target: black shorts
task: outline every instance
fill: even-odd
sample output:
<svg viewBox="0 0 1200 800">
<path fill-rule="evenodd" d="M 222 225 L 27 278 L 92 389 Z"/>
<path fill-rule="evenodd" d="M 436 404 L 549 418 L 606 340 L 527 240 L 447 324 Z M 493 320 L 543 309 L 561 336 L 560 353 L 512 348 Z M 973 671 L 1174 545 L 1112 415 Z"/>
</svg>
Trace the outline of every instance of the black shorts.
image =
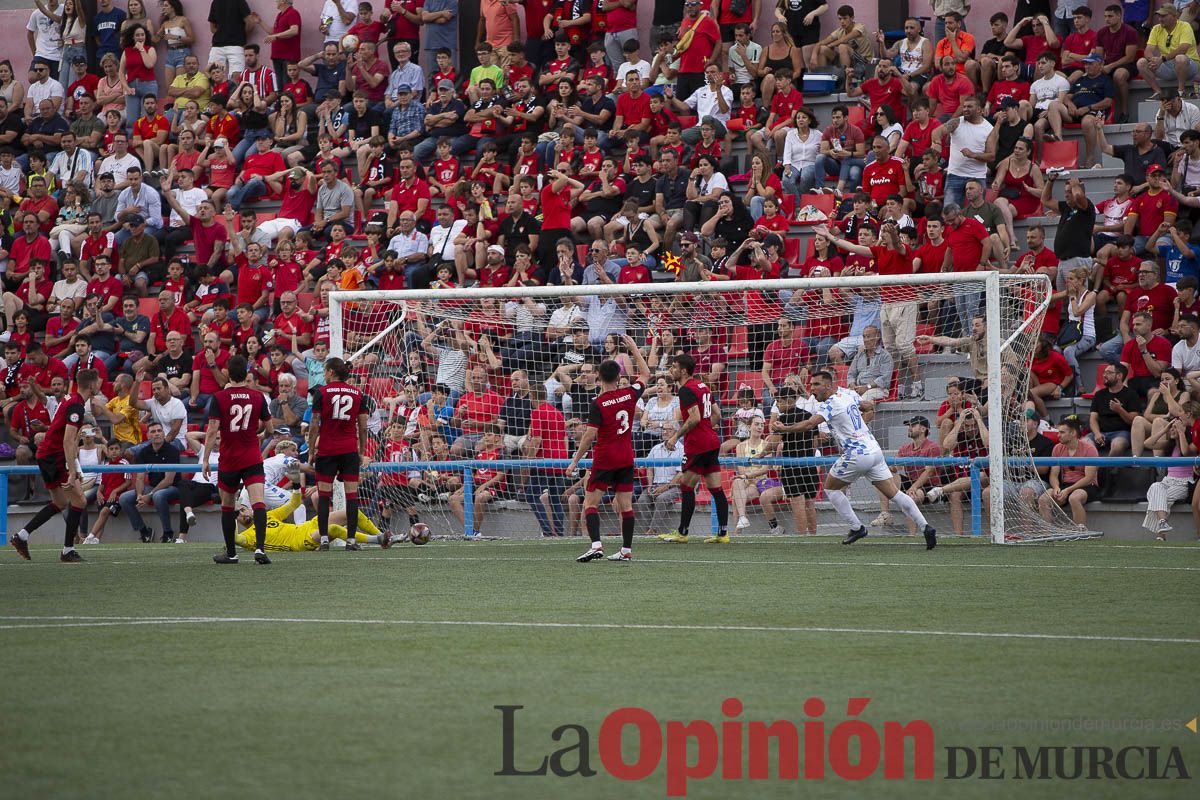
<svg viewBox="0 0 1200 800">
<path fill-rule="evenodd" d="M 65 454 L 58 454 L 37 459 L 37 464 L 42 478 L 48 490 L 60 488 L 66 484 L 69 477 L 66 466 Z"/>
<path fill-rule="evenodd" d="M 404 484 L 398 484 L 389 486 L 380 486 L 380 488 L 385 490 L 385 497 L 388 505 L 403 509 L 416 505 L 419 500 L 418 493 L 412 486 Z M 387 497 L 387 495 L 392 495 L 392 497 Z"/>
<path fill-rule="evenodd" d="M 900 491 L 902 492 L 906 492 L 911 488 L 913 481 L 905 474 L 898 474 Z"/>
<path fill-rule="evenodd" d="M 237 470 L 219 470 L 217 484 L 220 490 L 229 493 L 237 492 L 240 488 L 265 483 L 264 465 L 260 463 Z"/>
<path fill-rule="evenodd" d="M 357 482 L 359 478 L 360 466 L 360 456 L 356 453 L 346 453 L 330 456 L 317 456 L 314 463 L 315 470 L 318 482 L 331 483 L 335 478 L 339 478 L 344 482 Z"/>
<path fill-rule="evenodd" d="M 693 455 L 685 454 L 681 470 L 704 476 L 715 473 L 719 473 L 721 469 L 719 461 L 719 448 L 702 453 Z"/>
<path fill-rule="evenodd" d="M 599 490 L 607 491 L 611 489 L 617 492 L 628 492 L 633 490 L 635 474 L 635 467 L 631 466 L 608 470 L 598 470 L 594 468 L 589 471 L 586 486 L 588 492 Z"/>
<path fill-rule="evenodd" d="M 1093 484 L 1083 488 L 1087 496 L 1085 504 L 1093 502 L 1100 499 L 1101 490 L 1099 486 L 1095 484 Z M 1064 507 L 1068 504 L 1064 502 Z"/>
<path fill-rule="evenodd" d="M 731 43 L 735 41 L 735 28 L 738 23 L 731 23 L 727 24 L 719 24 L 722 43 Z"/>
<path fill-rule="evenodd" d="M 819 491 L 820 483 L 819 470 L 815 467 L 783 467 L 779 473 L 786 498 L 805 497 L 815 497 Z"/>
</svg>

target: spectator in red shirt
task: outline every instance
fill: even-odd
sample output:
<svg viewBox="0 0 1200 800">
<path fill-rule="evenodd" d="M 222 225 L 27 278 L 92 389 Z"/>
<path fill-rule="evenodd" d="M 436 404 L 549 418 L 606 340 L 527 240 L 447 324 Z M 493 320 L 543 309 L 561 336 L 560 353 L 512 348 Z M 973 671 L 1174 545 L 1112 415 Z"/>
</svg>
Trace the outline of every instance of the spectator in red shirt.
<svg viewBox="0 0 1200 800">
<path fill-rule="evenodd" d="M 237 211 L 241 211 L 242 205 L 254 201 L 263 196 L 278 196 L 282 190 L 281 173 L 285 172 L 287 167 L 281 154 L 274 149 L 274 138 L 268 133 L 259 137 L 255 143 L 255 150 L 247 154 L 243 162 L 242 170 L 229 190 L 227 196 L 228 205 Z"/>
<path fill-rule="evenodd" d="M 1162 164 L 1151 164 L 1146 171 L 1147 190 L 1136 196 L 1126 217 L 1124 233 L 1135 236 L 1135 253 L 1142 256 L 1155 256 L 1146 250 L 1146 244 L 1159 230 L 1162 225 L 1172 223 L 1177 215 L 1179 206 L 1178 202 L 1171 194 L 1165 168 Z"/>
<path fill-rule="evenodd" d="M 1134 314 L 1132 318 L 1132 335 L 1122 348 L 1120 362 L 1128 368 L 1128 385 L 1137 392 L 1144 402 L 1150 391 L 1158 387 L 1162 371 L 1171 365 L 1172 345 L 1165 337 L 1154 332 L 1153 315 L 1149 312 L 1141 311 Z"/>
<path fill-rule="evenodd" d="M 65 297 L 59 302 L 59 313 L 49 318 L 46 323 L 43 345 L 47 355 L 57 359 L 67 352 L 74 332 L 79 328 L 80 323 L 74 316 L 76 303 L 72 297 Z"/>
<path fill-rule="evenodd" d="M 190 351 L 194 346 L 191 322 L 187 314 L 175 305 L 173 292 L 164 290 L 158 294 L 159 312 L 151 317 L 151 335 L 146 339 L 147 356 L 134 365 L 135 373 L 148 370 L 156 356 L 164 351 L 167 345 L 166 337 L 168 332 L 178 332 L 184 337 L 183 346 Z"/>
<path fill-rule="evenodd" d="M 12 330 L 15 314 L 19 311 L 25 311 L 29 322 L 29 330 L 38 332 L 43 331 L 49 318 L 48 303 L 54 283 L 44 278 L 45 271 L 48 260 L 37 259 L 30 262 L 27 272 L 12 291 L 4 293 L 2 299 L 7 330 Z M 29 225 L 34 218 L 30 215 L 25 223 Z"/>
<path fill-rule="evenodd" d="M 1073 84 L 1081 75 L 1084 68 L 1083 59 L 1094 52 L 1097 47 L 1097 32 L 1090 28 L 1093 15 L 1092 9 L 1085 5 L 1077 5 L 1072 12 L 1074 30 L 1063 40 L 1060 55 L 1062 70 L 1066 75 L 1069 83 Z"/>
<path fill-rule="evenodd" d="M 878 211 L 882 209 L 888 196 L 895 194 L 906 196 L 913 190 L 906 163 L 900 158 L 891 155 L 888 140 L 881 136 L 876 136 L 872 141 L 871 150 L 875 160 L 865 166 L 862 175 L 862 188 L 869 193 Z"/>
<path fill-rule="evenodd" d="M 1074 374 L 1070 365 L 1062 354 L 1054 348 L 1053 340 L 1049 334 L 1044 333 L 1040 335 L 1031 366 L 1031 374 L 1029 398 L 1039 416 L 1044 418 L 1049 416 L 1045 403 L 1046 398 L 1057 400 L 1067 396 L 1074 381 Z"/>
<path fill-rule="evenodd" d="M 992 240 L 983 225 L 973 218 L 964 217 L 961 208 L 954 203 L 943 207 L 943 219 L 945 227 L 945 239 L 951 255 L 951 267 L 953 272 L 972 272 L 990 268 Z M 970 336 L 972 319 L 976 314 L 983 296 L 973 291 L 955 295 L 955 307 L 958 320 L 958 329 L 963 337 Z"/>
<path fill-rule="evenodd" d="M 39 229 L 40 223 L 39 218 L 35 213 L 17 214 L 21 222 L 22 234 L 14 239 L 9 251 L 7 270 L 4 274 L 4 284 L 11 292 L 28 275 L 32 261 L 36 260 L 48 263 L 52 257 L 50 241 Z"/>
<path fill-rule="evenodd" d="M 701 14 L 702 3 L 698 0 L 684 0 L 684 17 L 679 30 L 679 42 L 677 46 L 680 50 L 678 73 L 675 95 L 680 98 L 687 98 L 705 85 L 704 72 L 722 38 L 721 30 L 710 13 Z"/>
<path fill-rule="evenodd" d="M 202 410 L 207 408 L 213 395 L 228 383 L 229 377 L 225 368 L 230 356 L 228 351 L 221 347 L 219 335 L 213 330 L 204 334 L 202 350 L 194 356 L 192 363 L 192 379 L 190 383 L 190 394 L 189 407 L 194 410 Z"/>
<path fill-rule="evenodd" d="M 941 72 L 931 79 L 925 90 L 932 102 L 931 115 L 944 122 L 955 115 L 963 98 L 975 94 L 976 90 L 969 78 L 958 70 L 958 64 L 953 56 L 944 56 L 941 61 Z"/>
<path fill-rule="evenodd" d="M 40 175 L 34 175 L 28 179 L 28 189 L 29 195 L 22 200 L 18 208 L 18 213 L 32 213 L 37 216 L 41 233 L 48 235 L 53 228 L 59 211 L 57 202 L 48 194 L 46 179 Z"/>
<path fill-rule="evenodd" d="M 543 386 L 535 381 L 529 386 L 529 402 L 537 404 L 531 413 L 528 431 L 522 444 L 522 457 L 528 459 L 545 460 L 569 458 L 565 419 L 561 411 L 546 399 Z M 536 468 L 530 470 L 525 489 L 525 499 L 532 508 L 538 520 L 543 536 L 562 536 L 564 532 L 565 512 L 562 503 L 562 497 L 566 484 L 566 476 L 562 468 Z M 549 510 L 543 505 L 542 494 L 547 494 Z"/>
<path fill-rule="evenodd" d="M 488 387 L 486 371 L 482 366 L 475 366 L 467 374 L 466 391 L 459 399 L 450 422 L 451 426 L 461 428 L 462 434 L 452 443 L 451 454 L 460 458 L 473 454 L 483 437 L 484 432 L 496 423 L 504 399 Z"/>
<path fill-rule="evenodd" d="M 761 370 L 763 381 L 763 393 L 762 400 L 764 409 L 769 410 L 773 404 L 773 396 L 788 375 L 798 372 L 800 368 L 809 363 L 809 352 L 793 321 L 787 317 L 781 317 L 777 324 L 779 338 L 769 343 L 764 352 Z"/>
<path fill-rule="evenodd" d="M 618 96 L 612 129 L 609 133 L 609 140 L 615 142 L 623 139 L 626 131 L 633 130 L 637 132 L 639 140 L 644 143 L 649 141 L 651 125 L 653 116 L 650 109 L 649 95 L 643 93 L 641 75 L 635 70 L 630 70 L 625 77 L 626 91 Z"/>
<path fill-rule="evenodd" d="M 1175 300 L 1177 296 L 1176 289 L 1160 282 L 1159 267 L 1152 261 L 1142 261 L 1137 271 L 1138 287 L 1128 292 L 1125 307 L 1120 320 L 1120 332 L 1100 346 L 1097 351 L 1107 363 L 1115 364 L 1122 360 L 1122 352 L 1125 345 L 1132 337 L 1132 316 L 1140 312 L 1150 313 L 1152 318 L 1151 333 L 1162 337 L 1168 333 L 1173 322 Z"/>
</svg>

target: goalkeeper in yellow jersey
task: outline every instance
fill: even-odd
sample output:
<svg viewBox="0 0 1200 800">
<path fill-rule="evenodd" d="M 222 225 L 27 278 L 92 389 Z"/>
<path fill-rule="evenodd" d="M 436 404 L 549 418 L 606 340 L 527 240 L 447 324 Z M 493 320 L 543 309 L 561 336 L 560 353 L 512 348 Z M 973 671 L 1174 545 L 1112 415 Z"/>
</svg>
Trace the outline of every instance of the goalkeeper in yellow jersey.
<svg viewBox="0 0 1200 800">
<path fill-rule="evenodd" d="M 289 521 L 303 500 L 300 490 L 293 490 L 289 503 L 267 512 L 267 527 L 265 549 L 269 551 L 316 551 L 320 543 L 317 520 L 313 519 L 301 524 L 293 524 Z M 361 510 L 358 515 L 358 531 L 355 542 L 347 542 L 347 549 L 361 549 L 360 543 L 378 544 L 385 549 L 391 547 L 391 535 L 387 532 L 380 532 Z M 238 508 L 238 522 L 244 529 L 235 536 L 236 545 L 244 549 L 253 549 L 255 542 L 250 508 Z M 330 514 L 329 536 L 333 538 L 345 539 L 347 534 L 345 511 L 337 511 Z"/>
</svg>

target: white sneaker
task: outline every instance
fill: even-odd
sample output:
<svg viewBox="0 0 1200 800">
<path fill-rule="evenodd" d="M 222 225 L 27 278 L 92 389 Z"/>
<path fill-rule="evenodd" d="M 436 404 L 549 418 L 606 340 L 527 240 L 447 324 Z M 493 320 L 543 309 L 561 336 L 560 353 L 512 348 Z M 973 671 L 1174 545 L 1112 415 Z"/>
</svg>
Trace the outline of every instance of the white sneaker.
<svg viewBox="0 0 1200 800">
<path fill-rule="evenodd" d="M 187 540 L 185 538 L 179 537 L 174 540 L 175 545 L 176 544 L 186 544 Z"/>
<path fill-rule="evenodd" d="M 881 512 L 877 517 L 870 522 L 870 527 L 885 527 L 891 523 L 891 516 L 889 512 Z"/>
<path fill-rule="evenodd" d="M 86 545 L 97 545 L 101 543 L 101 540 L 96 538 L 93 534 L 88 534 L 88 536 L 84 539 L 83 544 Z"/>
<path fill-rule="evenodd" d="M 736 528 L 738 530 L 742 530 L 750 527 L 752 525 L 746 516 L 742 516 L 737 519 Z"/>
<path fill-rule="evenodd" d="M 943 496 L 943 491 L 941 487 L 933 487 L 926 493 L 925 500 L 926 503 L 934 503 L 940 501 Z"/>
<path fill-rule="evenodd" d="M 185 515 L 186 522 L 189 528 L 197 526 L 197 517 L 193 511 L 188 511 Z"/>
<path fill-rule="evenodd" d="M 1156 533 L 1164 534 L 1173 530 L 1173 526 L 1170 525 L 1168 519 L 1160 519 L 1156 527 Z"/>
</svg>

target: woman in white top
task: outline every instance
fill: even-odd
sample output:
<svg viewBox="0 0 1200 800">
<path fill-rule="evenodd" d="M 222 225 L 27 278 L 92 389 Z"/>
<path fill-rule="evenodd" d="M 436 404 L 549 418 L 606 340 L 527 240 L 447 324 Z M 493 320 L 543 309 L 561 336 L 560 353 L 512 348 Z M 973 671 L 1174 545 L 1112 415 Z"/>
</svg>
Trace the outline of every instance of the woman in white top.
<svg viewBox="0 0 1200 800">
<path fill-rule="evenodd" d="M 1082 336 L 1077 340 L 1062 347 L 1064 357 L 1074 372 L 1076 386 L 1080 385 L 1079 357 L 1093 348 L 1096 342 L 1094 315 L 1097 293 L 1089 288 L 1089 275 L 1087 267 L 1077 267 L 1069 272 L 1066 279 L 1066 304 L 1070 323 L 1078 323 Z M 1069 324 L 1067 328 L 1074 327 Z"/>
<path fill-rule="evenodd" d="M 889 152 L 894 155 L 903 135 L 903 127 L 899 122 L 895 112 L 890 106 L 882 105 L 875 111 L 875 118 L 876 128 L 880 131 L 879 135 L 888 140 Z M 872 159 L 868 158 L 868 163 Z"/>
<path fill-rule="evenodd" d="M 22 112 L 25 96 L 25 89 L 23 84 L 15 79 L 15 74 L 11 63 L 8 59 L 0 60 L 0 96 L 8 102 L 9 112 Z"/>
<path fill-rule="evenodd" d="M 154 43 L 165 42 L 167 49 L 164 65 L 164 73 L 166 85 L 170 86 L 178 70 L 183 67 L 184 60 L 191 52 L 191 45 L 194 39 L 191 23 L 183 12 L 181 0 L 161 0 L 161 26 L 153 38 Z"/>
<path fill-rule="evenodd" d="M 816 120 L 813 111 L 805 106 L 795 110 L 793 114 L 793 126 L 786 135 L 783 154 L 783 176 L 782 183 L 784 191 L 796 196 L 796 210 L 801 209 L 800 196 L 813 190 L 817 179 L 816 166 L 822 133 L 814 127 Z"/>
<path fill-rule="evenodd" d="M 707 154 L 701 154 L 697 160 L 697 164 L 687 185 L 684 224 L 682 230 L 691 230 L 698 224 L 702 224 L 715 214 L 717 207 L 717 202 L 724 193 L 729 191 L 729 185 L 726 178 L 718 169 L 719 164 L 716 158 Z"/>
<path fill-rule="evenodd" d="M 737 466 L 737 474 L 732 487 L 732 498 L 736 519 L 736 529 L 740 531 L 751 527 L 746 512 L 748 503 L 754 499 L 760 499 L 760 505 L 772 533 L 779 532 L 774 506 L 783 499 L 783 491 L 780 480 L 772 476 L 772 467 Z M 765 422 L 763 418 L 757 417 L 751 421 L 749 438 L 736 447 L 736 457 L 752 459 L 771 456 L 775 451 L 763 437 Z"/>
<path fill-rule="evenodd" d="M 667 377 L 659 377 L 655 384 L 655 393 L 648 399 L 644 401 L 644 407 L 640 420 L 640 432 L 642 437 L 655 441 L 661 439 L 663 426 L 667 421 L 676 419 L 679 412 L 679 399 L 674 395 L 672 382 Z"/>
<path fill-rule="evenodd" d="M 81 478 L 81 485 L 86 497 L 87 503 L 81 516 L 79 531 L 90 530 L 87 515 L 87 508 L 94 502 L 99 489 L 99 474 L 92 472 L 83 472 L 83 467 L 98 466 L 101 462 L 102 451 L 104 442 L 94 426 L 89 425 L 81 428 L 77 462 Z M 76 544 L 82 544 L 82 534 L 77 534 Z M 62 515 L 65 521 L 67 512 L 65 508 Z"/>
<path fill-rule="evenodd" d="M 68 0 L 51 10 L 43 0 L 35 0 L 36 5 L 41 12 L 58 26 L 62 49 L 60 63 L 60 74 L 57 78 L 66 90 L 73 81 L 71 65 L 75 59 L 86 59 L 86 42 L 88 23 L 84 4 L 75 0 Z"/>
</svg>

